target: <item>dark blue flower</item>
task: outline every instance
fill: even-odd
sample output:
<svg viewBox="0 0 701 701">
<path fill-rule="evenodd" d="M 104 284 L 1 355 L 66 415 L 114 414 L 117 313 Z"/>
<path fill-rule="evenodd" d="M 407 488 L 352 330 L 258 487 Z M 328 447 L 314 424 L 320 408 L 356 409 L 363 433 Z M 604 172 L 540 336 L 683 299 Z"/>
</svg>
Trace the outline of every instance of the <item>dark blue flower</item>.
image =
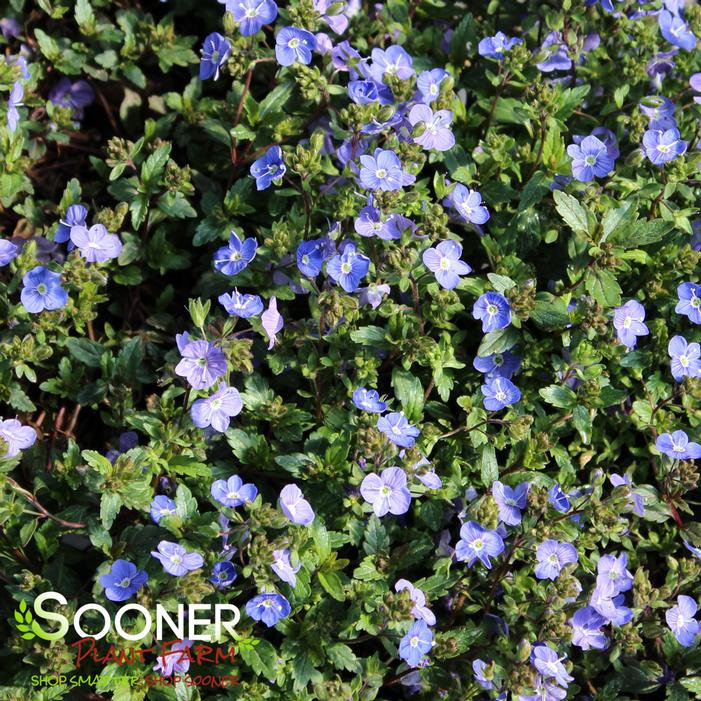
<svg viewBox="0 0 701 701">
<path fill-rule="evenodd" d="M 61 274 L 50 271 L 42 266 L 37 266 L 23 276 L 23 288 L 21 294 L 21 301 L 25 309 L 31 313 L 38 313 L 44 310 L 55 310 L 64 307 L 68 300 L 68 295 L 61 285 Z"/>
<path fill-rule="evenodd" d="M 474 368 L 483 373 L 489 378 L 498 377 L 509 379 L 519 370 L 521 363 L 521 357 L 512 353 L 508 352 L 493 354 L 484 357 L 476 356 L 473 362 Z"/>
<path fill-rule="evenodd" d="M 379 97 L 377 84 L 373 81 L 369 80 L 358 80 L 349 82 L 348 87 L 348 95 L 353 102 L 360 105 L 368 104 L 379 101 Z"/>
<path fill-rule="evenodd" d="M 317 239 L 301 242 L 297 249 L 296 258 L 298 268 L 302 274 L 308 277 L 313 278 L 320 274 L 324 260 L 322 239 Z"/>
<path fill-rule="evenodd" d="M 250 172 L 251 176 L 255 178 L 256 182 L 256 186 L 259 191 L 268 188 L 274 181 L 277 185 L 287 170 L 283 159 L 281 147 L 276 145 L 270 148 L 264 155 L 259 158 L 251 165 Z"/>
<path fill-rule="evenodd" d="M 481 389 L 483 396 L 483 403 L 485 408 L 489 411 L 498 411 L 506 407 L 510 407 L 521 399 L 521 394 L 518 388 L 508 379 L 501 377 L 495 377 L 486 380 L 486 384 L 482 385 Z"/>
<path fill-rule="evenodd" d="M 366 256 L 356 251 L 356 246 L 352 243 L 348 243 L 343 249 L 342 253 L 335 256 L 328 262 L 327 269 L 327 273 L 332 280 L 338 284 L 347 292 L 354 292 L 358 287 L 361 281 L 367 273 L 370 265 L 370 259 Z"/>
<path fill-rule="evenodd" d="M 361 387 L 354 390 L 352 397 L 354 403 L 357 408 L 367 412 L 376 413 L 381 413 L 385 411 L 387 407 L 387 403 L 380 400 L 378 392 L 375 390 L 369 390 L 363 387 Z"/>
<path fill-rule="evenodd" d="M 213 77 L 216 81 L 219 76 L 219 69 L 225 62 L 231 50 L 231 46 L 228 40 L 223 36 L 217 32 L 213 32 L 205 38 L 201 52 L 201 60 L 199 74 L 200 80 L 208 79 Z"/>
<path fill-rule="evenodd" d="M 479 55 L 501 61 L 505 58 L 505 54 L 509 51 L 517 44 L 523 43 L 522 38 L 509 38 L 503 32 L 499 31 L 494 36 L 484 38 L 479 42 L 478 49 Z"/>
<path fill-rule="evenodd" d="M 313 34 L 305 30 L 294 27 L 285 27 L 280 30 L 276 36 L 276 41 L 275 52 L 278 63 L 283 66 L 289 66 L 297 62 L 307 65 L 312 61 L 312 53 L 316 46 L 316 40 Z"/>
<path fill-rule="evenodd" d="M 278 8 L 276 4 L 273 0 L 229 0 L 226 4 L 227 10 L 231 12 L 236 22 L 238 22 L 241 35 L 245 36 L 249 36 L 258 32 L 264 25 L 272 23 L 276 19 L 278 12 Z"/>
<path fill-rule="evenodd" d="M 497 480 L 492 485 L 492 495 L 498 507 L 500 520 L 505 524 L 514 526 L 520 524 L 522 519 L 521 511 L 526 508 L 529 485 L 529 482 L 524 482 L 512 488 Z"/>
<path fill-rule="evenodd" d="M 511 322 L 511 309 L 508 301 L 501 293 L 490 291 L 481 295 L 475 303 L 473 307 L 473 317 L 482 321 L 482 329 L 485 333 L 491 331 L 507 327 Z"/>
<path fill-rule="evenodd" d="M 214 268 L 225 275 L 232 276 L 237 274 L 244 269 L 255 257 L 258 245 L 256 239 L 252 238 L 246 238 L 243 242 L 234 231 L 232 231 L 230 237 L 228 245 L 220 248 L 216 252 L 214 258 Z"/>
<path fill-rule="evenodd" d="M 414 623 L 404 637 L 400 640 L 399 649 L 399 656 L 411 667 L 418 667 L 424 656 L 433 648 L 433 634 L 427 623 L 423 620 L 419 620 Z"/>
<path fill-rule="evenodd" d="M 63 243 L 70 240 L 71 228 L 75 226 L 85 226 L 88 212 L 87 208 L 80 204 L 74 204 L 67 207 L 65 218 L 60 221 L 55 234 L 54 239 L 57 243 Z"/>
<path fill-rule="evenodd" d="M 208 580 L 218 589 L 223 589 L 229 587 L 237 579 L 237 574 L 234 565 L 228 561 L 221 561 L 214 564 L 212 571 L 212 577 Z"/>
<path fill-rule="evenodd" d="M 263 593 L 254 597 L 248 601 L 245 608 L 248 615 L 254 620 L 263 622 L 266 626 L 272 627 L 280 620 L 290 615 L 291 609 L 289 602 L 283 595 L 276 593 Z"/>
<path fill-rule="evenodd" d="M 117 559 L 113 564 L 109 573 L 100 577 L 100 582 L 105 590 L 105 595 L 110 601 L 120 602 L 124 601 L 132 597 L 141 587 L 145 585 L 148 579 L 146 572 L 140 570 L 133 564 L 127 560 Z"/>
</svg>

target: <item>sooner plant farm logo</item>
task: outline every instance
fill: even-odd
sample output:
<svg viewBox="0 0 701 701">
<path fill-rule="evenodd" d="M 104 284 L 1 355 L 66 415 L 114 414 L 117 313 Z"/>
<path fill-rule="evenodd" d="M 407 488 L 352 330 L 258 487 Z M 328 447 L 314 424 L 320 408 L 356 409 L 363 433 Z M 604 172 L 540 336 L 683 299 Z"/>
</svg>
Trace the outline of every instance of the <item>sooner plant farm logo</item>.
<svg viewBox="0 0 701 701">
<path fill-rule="evenodd" d="M 66 598 L 58 592 L 51 591 L 40 594 L 34 601 L 32 611 L 25 600 L 21 601 L 14 615 L 16 626 L 22 637 L 29 640 L 36 638 L 51 641 L 63 638 L 69 630 L 71 623 L 76 634 L 81 638 L 102 639 L 113 628 L 117 635 L 128 641 L 140 641 L 151 633 L 155 623 L 155 639 L 159 641 L 174 638 L 208 642 L 220 640 L 224 631 L 233 639 L 238 639 L 235 628 L 240 619 L 240 611 L 235 605 L 224 603 L 210 604 L 200 603 L 178 604 L 177 611 L 174 617 L 160 604 L 156 604 L 155 616 L 142 605 L 134 603 L 126 604 L 118 609 L 113 619 L 108 610 L 100 604 L 88 603 L 77 609 L 70 622 L 65 615 L 45 609 L 43 605 L 51 600 L 64 607 L 68 603 Z M 87 632 L 83 627 L 83 618 L 90 612 L 95 612 L 102 620 L 102 628 L 96 632 Z M 123 628 L 124 616 L 131 613 L 140 614 L 143 620 L 143 625 L 140 630 L 130 632 Z M 52 632 L 47 631 L 37 620 L 58 624 L 58 629 Z M 215 627 L 213 636 L 209 631 L 211 624 Z"/>
</svg>

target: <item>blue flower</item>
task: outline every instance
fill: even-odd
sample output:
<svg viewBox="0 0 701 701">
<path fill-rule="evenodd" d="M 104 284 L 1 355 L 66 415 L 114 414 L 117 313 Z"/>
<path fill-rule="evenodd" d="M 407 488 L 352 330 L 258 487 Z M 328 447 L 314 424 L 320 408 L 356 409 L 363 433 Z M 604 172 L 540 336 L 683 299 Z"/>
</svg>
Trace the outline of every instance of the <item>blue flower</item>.
<svg viewBox="0 0 701 701">
<path fill-rule="evenodd" d="M 429 104 L 435 100 L 440 96 L 440 86 L 443 81 L 449 77 L 449 73 L 441 68 L 437 68 L 423 72 L 417 77 L 417 88 L 419 91 L 422 102 Z"/>
<path fill-rule="evenodd" d="M 84 259 L 88 262 L 95 263 L 105 262 L 118 257 L 122 250 L 122 244 L 118 236 L 109 233 L 103 224 L 96 224 L 89 228 L 80 225 L 71 227 L 70 234 L 70 240 L 79 250 Z"/>
<path fill-rule="evenodd" d="M 250 175 L 255 178 L 257 190 L 262 190 L 266 189 L 274 182 L 278 185 L 286 171 L 286 167 L 283 159 L 281 147 L 276 145 L 270 148 L 266 153 L 255 161 L 250 168 Z"/>
<path fill-rule="evenodd" d="M 244 318 L 248 318 L 259 315 L 263 311 L 264 305 L 260 295 L 242 294 L 235 290 L 231 293 L 226 293 L 219 296 L 218 301 L 230 315 Z"/>
<path fill-rule="evenodd" d="M 13 86 L 8 100 L 7 115 L 7 121 L 8 129 L 11 133 L 15 132 L 19 123 L 20 116 L 17 108 L 23 105 L 22 100 L 24 96 L 24 88 L 20 82 L 15 82 Z"/>
<path fill-rule="evenodd" d="M 443 205 L 452 206 L 464 220 L 477 225 L 482 225 L 488 221 L 490 217 L 487 207 L 482 204 L 482 198 L 479 192 L 469 189 L 465 185 L 458 183 L 448 197 L 444 199 Z"/>
<path fill-rule="evenodd" d="M 273 561 L 271 564 L 271 568 L 280 579 L 295 588 L 297 583 L 296 574 L 301 568 L 301 562 L 293 567 L 291 560 L 291 554 L 288 548 L 278 549 L 273 550 Z"/>
<path fill-rule="evenodd" d="M 342 253 L 335 256 L 327 263 L 327 273 L 332 280 L 338 284 L 347 292 L 354 292 L 358 287 L 361 281 L 367 273 L 370 265 L 370 259 L 366 256 L 357 252 L 355 244 L 351 243 L 347 243 L 343 249 Z"/>
<path fill-rule="evenodd" d="M 522 519 L 521 511 L 526 508 L 529 485 L 529 482 L 524 482 L 512 488 L 504 484 L 497 480 L 492 483 L 492 495 L 498 507 L 500 520 L 505 524 L 513 526 L 520 524 Z"/>
<path fill-rule="evenodd" d="M 217 32 L 213 32 L 205 38 L 201 52 L 202 57 L 200 65 L 199 76 L 200 80 L 208 79 L 213 77 L 216 81 L 219 76 L 219 69 L 225 62 L 231 50 L 231 46 L 228 40 L 223 36 Z"/>
<path fill-rule="evenodd" d="M 478 523 L 474 521 L 468 521 L 461 526 L 460 533 L 460 539 L 455 548 L 456 559 L 460 561 L 466 561 L 470 568 L 478 558 L 490 570 L 492 566 L 490 558 L 496 557 L 504 551 L 504 542 L 498 532 L 485 529 Z"/>
<path fill-rule="evenodd" d="M 23 288 L 21 292 L 21 301 L 25 309 L 31 313 L 38 313 L 44 310 L 55 310 L 64 307 L 68 300 L 68 295 L 61 285 L 61 274 L 50 271 L 42 266 L 37 266 L 23 276 Z"/>
<path fill-rule="evenodd" d="M 482 357 L 478 356 L 474 358 L 473 363 L 474 368 L 480 372 L 486 374 L 488 380 L 494 377 L 501 377 L 509 379 L 519 370 L 521 363 L 521 357 L 508 351 L 503 353 L 497 353 Z"/>
<path fill-rule="evenodd" d="M 324 260 L 323 251 L 323 243 L 322 239 L 313 239 L 315 240 L 302 241 L 297 249 L 296 258 L 298 268 L 302 274 L 308 277 L 313 278 L 320 274 Z"/>
<path fill-rule="evenodd" d="M 211 486 L 211 494 L 214 499 L 221 504 L 228 507 L 233 508 L 253 502 L 258 494 L 258 491 L 254 484 L 248 483 L 244 484 L 240 477 L 236 475 L 233 475 L 227 480 L 220 479 L 213 482 Z"/>
<path fill-rule="evenodd" d="M 681 16 L 666 9 L 661 11 L 658 17 L 658 21 L 661 33 L 665 39 L 674 45 L 688 51 L 692 51 L 696 48 L 697 40 L 695 36 Z"/>
<path fill-rule="evenodd" d="M 665 130 L 657 129 L 648 129 L 643 136 L 643 144 L 646 155 L 651 162 L 656 165 L 661 165 L 675 159 L 686 152 L 687 148 L 687 142 L 680 139 L 680 131 L 676 128 L 669 128 Z"/>
<path fill-rule="evenodd" d="M 615 163 L 608 150 L 606 144 L 594 135 L 586 136 L 579 144 L 568 145 L 567 152 L 572 159 L 572 171 L 573 177 L 582 182 L 592 181 L 596 177 L 605 177 L 613 170 Z"/>
<path fill-rule="evenodd" d="M 579 647 L 583 650 L 595 649 L 604 650 L 608 645 L 608 640 L 606 635 L 599 629 L 608 622 L 604 617 L 597 613 L 593 607 L 587 606 L 577 610 L 568 622 L 572 629 L 572 644 Z"/>
<path fill-rule="evenodd" d="M 425 266 L 435 274 L 437 282 L 445 289 L 453 289 L 459 284 L 461 276 L 469 274 L 472 270 L 470 266 L 460 259 L 462 252 L 462 245 L 452 240 L 446 240 L 437 244 L 435 248 L 429 248 L 423 252 L 422 259 Z"/>
<path fill-rule="evenodd" d="M 690 282 L 684 282 L 677 287 L 678 299 L 679 300 L 675 308 L 675 313 L 687 316 L 692 323 L 701 324 L 701 285 Z"/>
<path fill-rule="evenodd" d="M 677 605 L 672 607 L 666 611 L 665 616 L 666 622 L 680 644 L 685 647 L 692 646 L 699 632 L 699 622 L 694 618 L 697 612 L 698 607 L 696 601 L 690 597 L 685 595 L 680 595 L 677 599 Z"/>
<path fill-rule="evenodd" d="M 415 74 L 412 64 L 412 57 L 400 45 L 392 45 L 385 50 L 378 48 L 374 48 L 371 53 L 372 63 L 368 70 L 369 75 L 378 83 L 383 83 L 386 75 L 395 76 L 402 80 L 406 80 Z"/>
<path fill-rule="evenodd" d="M 669 341 L 668 350 L 671 360 L 671 368 L 673 377 L 677 382 L 681 382 L 684 377 L 699 377 L 701 374 L 701 348 L 698 343 L 688 343 L 684 337 L 676 335 Z"/>
<path fill-rule="evenodd" d="M 227 364 L 226 357 L 221 349 L 216 347 L 213 343 L 202 340 L 197 340 L 184 344 L 180 350 L 182 358 L 175 368 L 175 373 L 181 377 L 185 377 L 193 389 L 206 389 L 212 386 L 218 378 L 225 374 L 227 370 Z"/>
<path fill-rule="evenodd" d="M 554 509 L 562 513 L 567 513 L 571 507 L 571 503 L 566 493 L 562 489 L 559 483 L 557 483 L 548 491 L 548 500 Z"/>
<path fill-rule="evenodd" d="M 524 43 L 521 38 L 509 38 L 503 32 L 499 31 L 492 37 L 486 37 L 479 41 L 478 48 L 478 52 L 481 56 L 494 59 L 500 61 L 504 59 L 506 52 L 510 51 L 516 44 Z"/>
<path fill-rule="evenodd" d="M 616 596 L 631 589 L 634 583 L 633 576 L 627 568 L 628 561 L 628 557 L 626 553 L 622 553 L 617 556 L 608 554 L 601 557 L 597 564 L 597 574 L 596 587 L 607 596 Z"/>
<path fill-rule="evenodd" d="M 375 390 L 369 390 L 363 387 L 361 387 L 354 390 L 352 397 L 354 403 L 357 408 L 367 412 L 376 413 L 381 413 L 385 411 L 387 407 L 387 402 L 380 401 L 378 392 Z"/>
<path fill-rule="evenodd" d="M 276 4 L 273 0 L 228 0 L 227 4 L 227 10 L 231 12 L 236 22 L 238 22 L 241 35 L 245 36 L 249 36 L 258 32 L 264 25 L 272 23 L 276 19 L 278 12 L 278 8 Z"/>
<path fill-rule="evenodd" d="M 453 115 L 450 110 L 439 110 L 435 112 L 427 104 L 416 104 L 411 109 L 407 118 L 409 123 L 414 129 L 412 137 L 415 143 L 420 144 L 424 150 L 448 151 L 455 145 L 455 138 L 450 127 Z"/>
<path fill-rule="evenodd" d="M 553 678 L 561 687 L 566 688 L 570 682 L 575 679 L 568 673 L 562 662 L 567 656 L 559 656 L 557 652 L 545 644 L 541 644 L 533 647 L 532 655 L 533 665 L 541 675 L 546 678 Z"/>
<path fill-rule="evenodd" d="M 8 265 L 19 253 L 19 248 L 12 242 L 6 239 L 0 239 L 0 267 Z"/>
<path fill-rule="evenodd" d="M 697 443 L 689 441 L 687 434 L 681 430 L 677 430 L 672 433 L 664 433 L 657 437 L 656 442 L 657 449 L 662 453 L 675 460 L 693 460 L 701 458 L 701 446 Z"/>
<path fill-rule="evenodd" d="M 410 448 L 415 444 L 415 440 L 420 434 L 420 430 L 415 426 L 410 424 L 403 412 L 393 412 L 385 416 L 378 418 L 377 424 L 377 428 L 380 432 L 384 433 L 391 442 L 405 448 Z"/>
<path fill-rule="evenodd" d="M 472 664 L 473 673 L 475 681 L 485 690 L 490 690 L 495 687 L 491 675 L 488 679 L 484 673 L 489 666 L 486 662 L 478 658 L 479 659 L 474 660 Z"/>
<path fill-rule="evenodd" d="M 487 332 L 504 328 L 508 326 L 511 322 L 511 309 L 508 301 L 501 293 L 490 291 L 481 295 L 475 303 L 473 307 L 473 317 L 482 321 L 482 332 Z"/>
<path fill-rule="evenodd" d="M 313 34 L 305 30 L 294 27 L 285 27 L 280 30 L 276 36 L 276 41 L 275 52 L 278 63 L 283 66 L 289 66 L 297 62 L 307 65 L 312 61 L 312 53 L 316 46 L 316 40 Z"/>
<path fill-rule="evenodd" d="M 214 564 L 212 571 L 212 575 L 209 580 L 218 589 L 223 589 L 229 587 L 237 579 L 237 574 L 234 565 L 228 561 L 221 561 Z"/>
<path fill-rule="evenodd" d="M 401 189 L 403 186 L 411 184 L 415 181 L 415 176 L 404 172 L 399 158 L 393 151 L 377 148 L 372 156 L 366 155 L 360 156 L 361 167 L 359 176 L 361 185 L 367 189 L 374 190 L 392 191 Z"/>
<path fill-rule="evenodd" d="M 411 667 L 418 667 L 425 654 L 429 653 L 433 646 L 433 633 L 425 621 L 419 620 L 414 623 L 406 634 L 401 640 L 399 646 L 399 656 Z"/>
<path fill-rule="evenodd" d="M 228 386 L 222 382 L 217 391 L 208 397 L 197 399 L 192 405 L 190 411 L 193 424 L 199 428 L 207 428 L 211 426 L 214 430 L 223 433 L 229 428 L 230 418 L 236 416 L 242 411 L 243 405 L 239 392 L 236 388 Z"/>
<path fill-rule="evenodd" d="M 201 554 L 194 552 L 189 552 L 182 546 L 177 543 L 170 542 L 165 540 L 158 543 L 157 551 L 151 551 L 151 555 L 160 561 L 163 567 L 164 571 L 174 576 L 184 576 L 189 572 L 201 568 L 204 564 L 204 560 Z"/>
<path fill-rule="evenodd" d="M 63 243 L 70 240 L 71 231 L 72 227 L 86 226 L 87 217 L 88 211 L 86 207 L 80 204 L 74 204 L 67 207 L 65 218 L 60 221 L 55 234 L 54 239 L 57 243 Z"/>
<path fill-rule="evenodd" d="M 105 589 L 105 595 L 110 601 L 121 602 L 131 598 L 149 580 L 146 572 L 140 570 L 133 564 L 127 560 L 117 559 L 113 564 L 109 573 L 100 577 L 100 582 Z"/>
<path fill-rule="evenodd" d="M 396 515 L 403 515 L 409 510 L 411 503 L 411 494 L 407 487 L 407 476 L 403 469 L 395 465 L 382 470 L 381 474 L 371 473 L 365 476 L 360 486 L 360 492 L 367 503 L 372 504 L 375 515 L 380 518 L 388 513 Z"/>
<path fill-rule="evenodd" d="M 538 545 L 536 552 L 537 561 L 537 565 L 535 569 L 535 575 L 537 579 L 546 579 L 555 580 L 560 574 L 563 568 L 567 564 L 578 562 L 578 557 L 577 550 L 571 544 L 548 539 Z"/>
<path fill-rule="evenodd" d="M 359 80 L 349 82 L 348 87 L 348 94 L 350 99 L 356 104 L 363 105 L 379 101 L 378 85 L 373 81 L 369 80 Z"/>
<path fill-rule="evenodd" d="M 155 523 L 159 523 L 164 516 L 176 515 L 176 505 L 175 501 L 164 495 L 158 495 L 152 501 L 150 509 L 150 515 Z"/>
<path fill-rule="evenodd" d="M 649 328 L 643 323 L 645 318 L 645 308 L 636 300 L 630 300 L 625 304 L 615 309 L 614 312 L 613 324 L 617 332 L 618 340 L 629 349 L 635 348 L 637 342 L 637 336 L 649 335 Z"/>
<path fill-rule="evenodd" d="M 242 242 L 236 233 L 232 230 L 228 245 L 220 248 L 216 252 L 214 258 L 214 265 L 215 269 L 224 274 L 230 276 L 234 276 L 247 267 L 247 266 L 255 257 L 258 245 L 256 239 L 252 238 L 247 238 Z"/>
<path fill-rule="evenodd" d="M 551 72 L 557 70 L 569 71 L 572 66 L 572 61 L 568 53 L 567 46 L 563 43 L 562 38 L 559 32 L 553 30 L 544 40 L 538 55 L 542 59 L 536 65 L 539 70 L 543 72 Z"/>
<path fill-rule="evenodd" d="M 246 613 L 253 619 L 257 621 L 262 621 L 266 626 L 271 627 L 275 625 L 278 621 L 288 616 L 291 611 L 291 607 L 288 601 L 283 595 L 276 593 L 262 593 L 249 600 L 246 604 Z"/>
<path fill-rule="evenodd" d="M 489 411 L 498 411 L 506 407 L 510 407 L 521 399 L 521 394 L 518 388 L 508 379 L 501 377 L 494 377 L 486 380 L 486 384 L 481 386 L 484 407 Z"/>
</svg>

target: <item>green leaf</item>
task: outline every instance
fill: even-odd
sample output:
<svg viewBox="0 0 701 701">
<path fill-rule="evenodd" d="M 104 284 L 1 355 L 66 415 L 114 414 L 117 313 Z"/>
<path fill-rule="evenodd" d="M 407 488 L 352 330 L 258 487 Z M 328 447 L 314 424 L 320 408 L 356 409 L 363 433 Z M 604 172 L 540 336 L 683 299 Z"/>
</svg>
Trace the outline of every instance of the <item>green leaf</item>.
<svg viewBox="0 0 701 701">
<path fill-rule="evenodd" d="M 588 230 L 588 223 L 587 210 L 573 196 L 558 190 L 553 195 L 556 205 L 556 209 L 566 223 L 576 232 L 581 232 L 586 233 Z"/>
<path fill-rule="evenodd" d="M 88 367 L 96 368 L 100 367 L 100 358 L 105 349 L 102 345 L 86 338 L 69 338 L 66 343 L 68 349 L 72 356 L 77 360 Z"/>
<path fill-rule="evenodd" d="M 100 506 L 100 517 L 103 526 L 106 530 L 110 529 L 117 515 L 121 508 L 122 504 L 121 496 L 117 493 L 113 492 L 103 492 L 101 497 Z"/>
<path fill-rule="evenodd" d="M 550 386 L 539 390 L 540 396 L 548 403 L 556 407 L 568 409 L 574 407 L 577 403 L 577 396 L 573 390 L 568 387 L 557 385 L 550 385 Z"/>
<path fill-rule="evenodd" d="M 153 189 L 157 182 L 161 177 L 163 173 L 171 151 L 172 147 L 170 143 L 166 143 L 156 149 L 146 160 L 142 166 L 141 171 L 141 181 L 147 189 Z"/>
<path fill-rule="evenodd" d="M 390 541 L 385 528 L 379 518 L 374 513 L 368 521 L 364 536 L 365 540 L 363 548 L 366 553 L 370 555 L 389 551 Z"/>
<path fill-rule="evenodd" d="M 93 29 L 95 25 L 95 16 L 91 6 L 88 0 L 76 0 L 74 15 L 77 23 L 82 30 L 87 30 L 89 31 Z"/>
<path fill-rule="evenodd" d="M 609 241 L 624 248 L 636 248 L 658 242 L 664 239 L 670 231 L 675 228 L 674 222 L 666 221 L 662 219 L 653 219 L 655 220 L 641 222 L 635 221 L 626 223 L 616 228 L 610 236 Z"/>
<path fill-rule="evenodd" d="M 482 482 L 485 487 L 491 487 L 492 483 L 499 478 L 499 470 L 494 446 L 491 444 L 487 444 L 482 448 L 481 465 L 481 478 Z"/>
<path fill-rule="evenodd" d="M 598 269 L 588 272 L 585 282 L 585 287 L 588 293 L 604 308 L 608 308 L 620 305 L 622 290 L 614 274 L 608 270 L 600 270 Z"/>
<path fill-rule="evenodd" d="M 392 372 L 392 386 L 406 416 L 412 423 L 421 419 L 424 403 L 424 392 L 420 380 L 409 372 L 405 371 L 398 367 Z"/>
<path fill-rule="evenodd" d="M 256 646 L 239 646 L 238 651 L 241 657 L 244 661 L 254 672 L 257 676 L 269 679 L 274 679 L 276 675 L 277 660 L 278 656 L 276 650 L 271 643 L 263 639 Z"/>
<path fill-rule="evenodd" d="M 361 671 L 362 667 L 355 654 L 349 646 L 343 643 L 334 643 L 325 648 L 326 653 L 329 659 L 337 669 L 343 669 L 357 674 Z"/>
<path fill-rule="evenodd" d="M 343 587 L 342 580 L 336 571 L 318 571 L 317 574 L 318 579 L 325 591 L 338 601 L 345 601 L 346 596 Z"/>
<path fill-rule="evenodd" d="M 502 353 L 510 349 L 517 344 L 520 338 L 519 331 L 513 327 L 510 326 L 506 328 L 488 332 L 483 338 L 476 354 L 482 357 L 498 353 Z"/>
<path fill-rule="evenodd" d="M 547 292 L 541 292 L 536 295 L 536 299 L 534 308 L 530 314 L 530 319 L 538 326 L 545 329 L 554 328 L 563 328 L 570 323 L 570 320 L 566 301 Z"/>
</svg>

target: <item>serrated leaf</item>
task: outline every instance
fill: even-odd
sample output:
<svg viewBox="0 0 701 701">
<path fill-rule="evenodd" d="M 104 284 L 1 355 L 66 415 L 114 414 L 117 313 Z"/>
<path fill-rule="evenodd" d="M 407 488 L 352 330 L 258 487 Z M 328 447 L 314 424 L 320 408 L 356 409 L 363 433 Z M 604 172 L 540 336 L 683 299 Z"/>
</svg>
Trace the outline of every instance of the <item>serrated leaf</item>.
<svg viewBox="0 0 701 701">
<path fill-rule="evenodd" d="M 556 209 L 565 222 L 576 232 L 581 232 L 586 233 L 588 230 L 588 219 L 586 209 L 572 196 L 556 189 L 553 196 L 556 204 Z"/>
</svg>

